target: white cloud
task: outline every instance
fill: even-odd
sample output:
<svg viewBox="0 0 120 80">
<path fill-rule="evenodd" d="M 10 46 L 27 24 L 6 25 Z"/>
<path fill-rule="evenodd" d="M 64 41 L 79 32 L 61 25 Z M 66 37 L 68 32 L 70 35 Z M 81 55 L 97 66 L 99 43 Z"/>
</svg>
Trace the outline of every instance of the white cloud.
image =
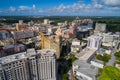
<svg viewBox="0 0 120 80">
<path fill-rule="evenodd" d="M 44 11 L 46 10 L 41 9 L 37 12 L 42 13 L 46 12 Z"/>
<path fill-rule="evenodd" d="M 94 7 L 95 8 L 99 9 L 103 7 L 103 5 L 99 4 L 95 4 Z"/>
<path fill-rule="evenodd" d="M 9 9 L 9 11 L 13 12 L 16 11 L 16 8 L 11 6 Z"/>
<path fill-rule="evenodd" d="M 28 6 L 22 5 L 17 8 L 18 11 L 25 11 L 28 10 L 26 11 L 35 10 L 36 9 L 36 5 L 34 3 L 32 6 Z"/>
<path fill-rule="evenodd" d="M 109 15 L 113 13 L 118 15 L 119 12 L 120 14 L 120 6 L 114 6 L 120 4 L 120 2 L 119 4 L 120 0 L 104 0 L 104 3 L 103 0 L 91 0 L 91 3 L 87 4 L 86 4 L 84 0 L 80 0 L 77 2 L 72 4 L 66 5 L 62 3 L 60 5 L 51 7 L 52 8 L 39 8 L 38 10 L 38 6 L 37 8 L 35 4 L 34 4 L 30 6 L 21 5 L 17 7 L 12 7 L 12 6 L 5 10 L 0 9 L 0 13 L 5 14 L 3 13 L 9 14 L 7 13 L 11 12 L 11 14 L 27 14 L 25 15 L 30 14 L 36 14 L 49 15 L 47 14 L 52 15 L 103 15 L 107 14 L 105 15 L 109 14 Z M 110 6 L 111 5 L 112 3 L 112 6 Z M 108 5 L 109 3 L 109 6 Z"/>
<path fill-rule="evenodd" d="M 120 6 L 120 0 L 103 0 L 103 2 L 105 5 L 116 6 Z"/>
<path fill-rule="evenodd" d="M 120 10 L 120 7 L 109 7 L 108 9 L 113 11 L 114 10 Z"/>
<path fill-rule="evenodd" d="M 33 9 L 36 9 L 36 5 L 34 3 L 32 6 Z"/>
<path fill-rule="evenodd" d="M 93 7 L 91 6 L 93 5 L 89 4 L 87 5 L 86 5 L 85 9 L 91 9 Z"/>
<path fill-rule="evenodd" d="M 55 7 L 47 9 L 43 10 L 45 9 L 38 11 L 42 13 L 54 14 L 58 14 L 59 16 L 59 14 L 64 15 L 64 14 L 69 15 L 73 14 L 74 15 L 105 15 L 106 14 L 107 16 L 109 11 L 109 15 L 113 13 L 114 13 L 115 15 L 114 10 L 119 10 L 119 7 L 110 6 L 112 7 L 105 5 L 103 5 L 101 1 L 103 0 L 97 1 L 99 0 L 91 0 L 93 1 L 89 4 L 86 4 L 82 2 L 84 1 L 80 2 L 82 1 L 74 3 L 70 5 L 65 5 L 62 3 L 59 5 Z M 120 13 L 119 11 L 118 13 Z"/>
<path fill-rule="evenodd" d="M 19 6 L 18 10 L 20 11 L 25 10 L 27 10 L 32 9 L 28 6 Z"/>
</svg>

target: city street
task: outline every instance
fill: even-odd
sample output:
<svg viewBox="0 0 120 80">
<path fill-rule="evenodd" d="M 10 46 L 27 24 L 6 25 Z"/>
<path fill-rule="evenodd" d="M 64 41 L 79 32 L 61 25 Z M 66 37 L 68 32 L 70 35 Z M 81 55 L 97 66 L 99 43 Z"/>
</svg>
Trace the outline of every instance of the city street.
<svg viewBox="0 0 120 80">
<path fill-rule="evenodd" d="M 114 54 L 116 51 L 113 47 L 111 58 L 107 64 L 108 65 L 113 66 L 115 61 L 115 57 Z"/>
</svg>

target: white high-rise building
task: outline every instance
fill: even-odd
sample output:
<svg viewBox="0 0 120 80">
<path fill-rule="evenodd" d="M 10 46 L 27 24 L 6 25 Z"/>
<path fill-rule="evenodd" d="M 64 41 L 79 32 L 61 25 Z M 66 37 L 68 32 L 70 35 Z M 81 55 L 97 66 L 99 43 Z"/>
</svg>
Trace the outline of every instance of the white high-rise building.
<svg viewBox="0 0 120 80">
<path fill-rule="evenodd" d="M 30 73 L 31 77 L 30 75 L 30 80 L 56 80 L 56 61 L 55 50 L 49 49 L 45 49 L 43 50 L 38 50 L 36 54 L 33 54 L 29 56 L 29 61 L 28 65 L 29 63 L 29 69 Z M 31 51 L 28 51 L 29 54 Z"/>
<path fill-rule="evenodd" d="M 38 74 L 39 80 L 56 80 L 56 63 L 55 50 L 48 49 L 46 50 L 40 50 L 38 51 L 37 62 L 38 66 L 37 64 L 38 70 Z"/>
<path fill-rule="evenodd" d="M 87 48 L 93 48 L 99 50 L 101 45 L 102 39 L 102 37 L 98 36 L 90 36 L 89 38 L 88 36 L 88 41 Z"/>
</svg>

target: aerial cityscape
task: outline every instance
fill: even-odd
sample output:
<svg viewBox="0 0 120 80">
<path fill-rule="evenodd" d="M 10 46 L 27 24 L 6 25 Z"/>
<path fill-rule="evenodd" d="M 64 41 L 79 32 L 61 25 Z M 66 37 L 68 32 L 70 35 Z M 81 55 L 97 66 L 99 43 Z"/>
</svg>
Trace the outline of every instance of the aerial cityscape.
<svg viewBox="0 0 120 80">
<path fill-rule="evenodd" d="M 5 0 L 0 2 L 0 80 L 120 80 L 120 0 L 10 0 Z"/>
</svg>

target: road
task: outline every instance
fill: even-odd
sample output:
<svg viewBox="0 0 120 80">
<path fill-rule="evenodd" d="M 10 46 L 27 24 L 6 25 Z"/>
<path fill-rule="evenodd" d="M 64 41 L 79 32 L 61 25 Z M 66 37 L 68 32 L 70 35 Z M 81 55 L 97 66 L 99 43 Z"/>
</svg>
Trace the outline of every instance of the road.
<svg viewBox="0 0 120 80">
<path fill-rule="evenodd" d="M 107 64 L 108 65 L 113 66 L 115 61 L 115 57 L 114 54 L 116 51 L 113 47 L 111 58 Z"/>
</svg>

